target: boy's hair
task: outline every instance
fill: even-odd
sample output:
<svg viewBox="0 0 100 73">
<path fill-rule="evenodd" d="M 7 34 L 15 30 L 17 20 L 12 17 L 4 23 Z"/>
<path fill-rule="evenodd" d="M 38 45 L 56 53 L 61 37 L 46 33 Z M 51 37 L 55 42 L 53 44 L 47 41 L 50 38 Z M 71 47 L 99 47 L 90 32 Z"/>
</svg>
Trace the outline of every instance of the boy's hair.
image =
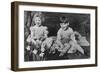
<svg viewBox="0 0 100 73">
<path fill-rule="evenodd" d="M 33 22 L 34 22 L 36 17 L 39 17 L 43 23 L 44 21 L 44 17 L 42 13 L 43 12 L 36 12 L 33 17 Z"/>
<path fill-rule="evenodd" d="M 68 23 L 69 21 L 69 19 L 67 17 L 63 16 L 61 17 L 60 18 L 60 23 Z"/>
</svg>

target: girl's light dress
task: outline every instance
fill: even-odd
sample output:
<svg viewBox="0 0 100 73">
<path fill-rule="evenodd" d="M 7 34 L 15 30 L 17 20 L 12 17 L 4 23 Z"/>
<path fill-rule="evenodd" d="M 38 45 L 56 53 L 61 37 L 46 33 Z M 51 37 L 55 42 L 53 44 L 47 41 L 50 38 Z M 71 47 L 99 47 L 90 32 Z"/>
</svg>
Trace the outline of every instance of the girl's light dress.
<svg viewBox="0 0 100 73">
<path fill-rule="evenodd" d="M 43 41 L 44 39 L 45 41 L 45 37 L 46 38 L 48 33 L 47 28 L 46 26 L 38 26 L 40 27 L 36 26 L 32 26 L 31 28 L 30 26 L 30 30 L 31 32 L 26 41 L 29 43 L 32 43 L 34 45 L 33 50 L 34 48 L 33 53 L 33 54 L 37 54 L 39 50 L 40 52 L 41 49 L 41 45 Z"/>
</svg>

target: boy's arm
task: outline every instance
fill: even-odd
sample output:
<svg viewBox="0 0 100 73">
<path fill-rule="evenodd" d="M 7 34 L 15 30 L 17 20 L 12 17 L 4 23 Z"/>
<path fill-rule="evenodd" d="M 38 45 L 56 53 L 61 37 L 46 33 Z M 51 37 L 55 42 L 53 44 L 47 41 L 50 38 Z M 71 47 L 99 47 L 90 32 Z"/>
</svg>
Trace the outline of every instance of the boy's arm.
<svg viewBox="0 0 100 73">
<path fill-rule="evenodd" d="M 60 41 L 61 41 L 61 33 L 60 29 L 57 33 L 57 40 Z"/>
<path fill-rule="evenodd" d="M 74 41 L 76 44 L 77 42 L 75 38 L 75 34 L 73 34 L 75 33 L 71 34 L 71 38 L 73 42 Z"/>
<path fill-rule="evenodd" d="M 58 45 L 59 43 L 61 50 L 63 47 L 63 45 L 61 41 L 61 30 L 59 30 L 57 34 L 57 41 L 56 41 Z"/>
<path fill-rule="evenodd" d="M 71 37 L 70 37 L 72 41 L 74 41 L 76 44 L 77 42 L 75 38 L 75 34 L 73 30 L 73 29 L 70 30 L 71 34 Z"/>
</svg>

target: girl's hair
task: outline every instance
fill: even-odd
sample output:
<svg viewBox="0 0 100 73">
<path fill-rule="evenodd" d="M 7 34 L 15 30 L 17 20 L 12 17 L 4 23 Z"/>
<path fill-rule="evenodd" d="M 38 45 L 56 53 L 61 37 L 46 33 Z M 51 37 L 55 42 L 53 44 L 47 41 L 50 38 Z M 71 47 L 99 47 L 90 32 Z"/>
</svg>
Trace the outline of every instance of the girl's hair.
<svg viewBox="0 0 100 73">
<path fill-rule="evenodd" d="M 61 17 L 60 18 L 60 23 L 68 23 L 69 21 L 69 19 L 67 17 L 63 16 Z"/>
<path fill-rule="evenodd" d="M 43 12 L 38 12 L 34 13 L 32 21 L 34 23 L 36 17 L 39 17 L 43 23 L 44 21 L 44 17 L 42 13 Z"/>
</svg>

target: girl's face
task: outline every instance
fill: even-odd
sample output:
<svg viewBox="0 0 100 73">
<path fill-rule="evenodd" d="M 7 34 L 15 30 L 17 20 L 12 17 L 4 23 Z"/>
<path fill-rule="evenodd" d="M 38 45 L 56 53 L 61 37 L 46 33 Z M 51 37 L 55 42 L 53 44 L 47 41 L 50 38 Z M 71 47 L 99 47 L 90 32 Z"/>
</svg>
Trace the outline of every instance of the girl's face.
<svg viewBox="0 0 100 73">
<path fill-rule="evenodd" d="M 40 26 L 41 25 L 41 21 L 40 17 L 35 17 L 34 21 L 36 25 Z"/>
<path fill-rule="evenodd" d="M 68 28 L 69 22 L 67 23 L 60 23 L 61 28 L 64 29 Z"/>
</svg>

